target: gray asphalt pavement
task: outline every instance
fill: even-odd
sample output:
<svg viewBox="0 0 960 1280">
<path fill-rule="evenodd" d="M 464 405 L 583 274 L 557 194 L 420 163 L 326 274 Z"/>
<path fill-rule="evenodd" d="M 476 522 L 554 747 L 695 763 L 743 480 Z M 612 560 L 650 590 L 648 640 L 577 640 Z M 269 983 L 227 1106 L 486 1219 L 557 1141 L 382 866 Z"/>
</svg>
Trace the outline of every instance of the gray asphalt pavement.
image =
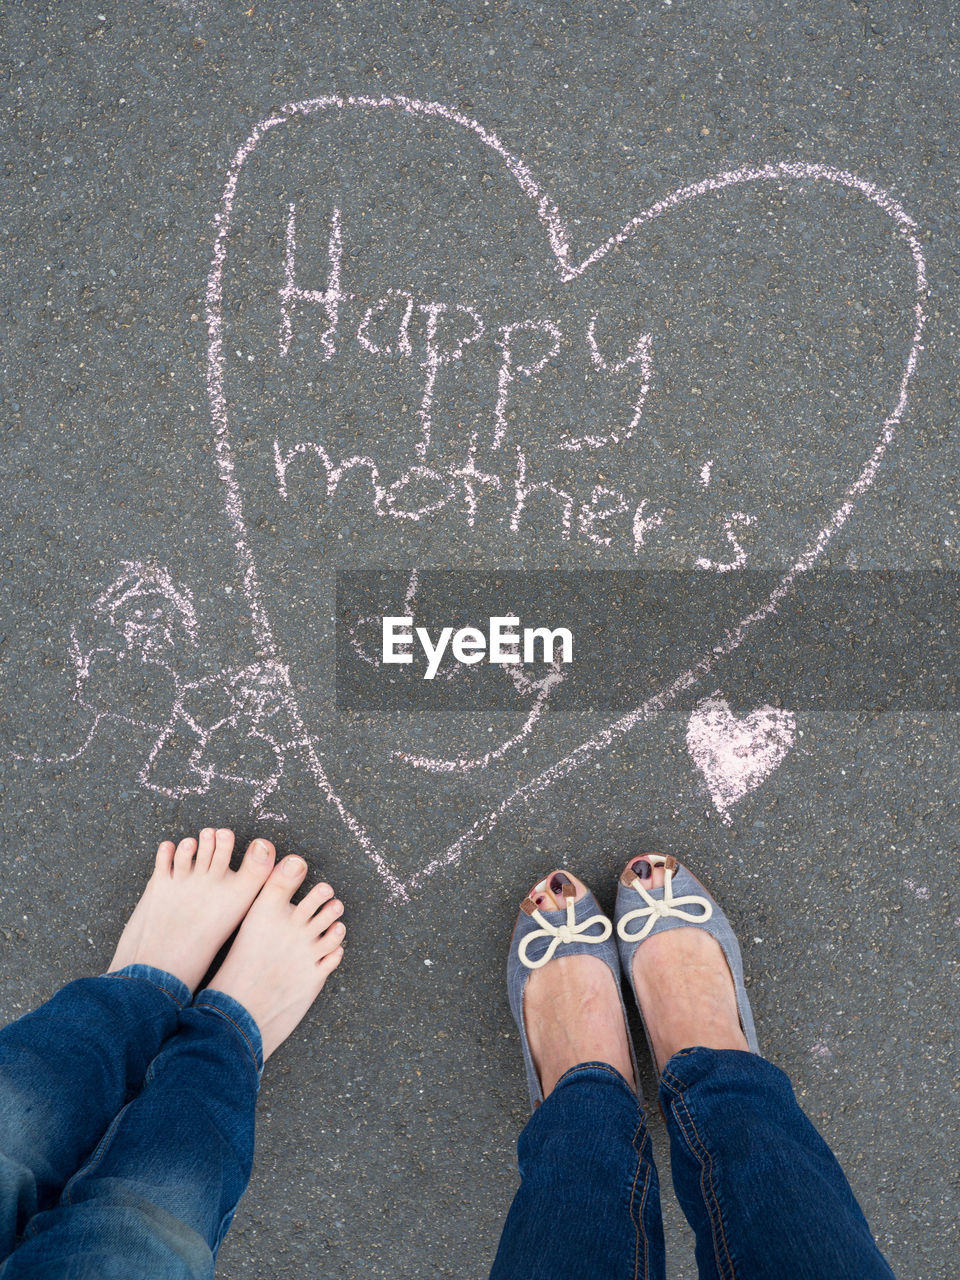
<svg viewBox="0 0 960 1280">
<path fill-rule="evenodd" d="M 511 924 L 530 882 L 557 864 L 572 866 L 609 906 L 627 855 L 652 847 L 681 855 L 724 904 L 740 936 L 761 1043 L 836 1152 L 898 1277 L 945 1280 L 956 1275 L 960 1187 L 956 1170 L 960 731 L 954 711 L 915 705 L 779 708 L 780 756 L 756 742 L 752 768 L 737 772 L 735 745 L 760 725 L 743 670 L 727 690 L 702 653 L 636 676 L 636 713 L 550 709 L 546 691 L 517 684 L 516 710 L 475 706 L 467 674 L 455 709 L 365 714 L 335 707 L 336 569 L 772 569 L 960 569 L 957 342 L 960 26 L 949 1 L 558 3 L 441 2 L 44 4 L 27 0 L 3 7 L 2 354 L 3 501 L 0 505 L 0 1017 L 16 1018 L 74 976 L 103 968 L 162 838 L 222 824 L 300 852 L 345 900 L 349 949 L 316 1007 L 263 1075 L 255 1174 L 218 1261 L 226 1279 L 485 1277 L 516 1182 L 515 1138 L 527 1115 L 522 1066 L 501 975 Z M 695 1276 L 690 1236 L 668 1188 L 665 1130 L 656 1115 L 671 1280 Z M 777 643 L 776 613 L 747 624 L 752 656 Z M 730 696 L 725 730 L 702 714 Z M 416 607 L 415 575 L 396 608 Z"/>
</svg>

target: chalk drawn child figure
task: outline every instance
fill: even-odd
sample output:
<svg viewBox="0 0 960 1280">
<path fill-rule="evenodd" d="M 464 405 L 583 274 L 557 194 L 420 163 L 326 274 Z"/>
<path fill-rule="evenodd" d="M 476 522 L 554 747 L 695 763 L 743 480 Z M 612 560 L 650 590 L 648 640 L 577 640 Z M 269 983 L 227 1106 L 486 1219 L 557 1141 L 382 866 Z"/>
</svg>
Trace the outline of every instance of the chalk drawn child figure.
<svg viewBox="0 0 960 1280">
<path fill-rule="evenodd" d="M 218 783 L 246 791 L 251 814 L 260 819 L 283 820 L 283 815 L 265 807 L 279 786 L 289 754 L 308 745 L 308 739 L 290 711 L 290 687 L 286 670 L 279 662 L 263 661 L 206 679 L 184 689 L 141 774 L 141 782 L 149 788 L 171 796 L 207 792 Z M 210 709 L 219 703 L 222 714 L 211 720 Z M 192 748 L 185 758 L 182 748 L 183 741 L 192 741 Z"/>
<path fill-rule="evenodd" d="M 178 699 L 182 680 L 178 667 L 183 648 L 196 644 L 197 620 L 188 588 L 174 583 L 168 571 L 161 566 L 126 563 L 124 572 L 95 600 L 91 612 L 96 646 L 86 652 L 78 666 L 77 702 L 96 716 L 111 716 L 128 723 L 160 728 Z M 72 635 L 77 652 L 82 651 L 74 628 Z"/>
<path fill-rule="evenodd" d="M 70 651 L 76 679 L 72 700 L 77 713 L 61 730 L 60 739 L 74 740 L 61 754 L 28 756 L 39 763 L 61 763 L 80 758 L 103 724 L 155 734 L 165 725 L 178 701 L 184 681 L 182 670 L 185 651 L 196 645 L 197 619 L 188 587 L 176 583 L 167 569 L 159 565 L 124 561 L 120 575 L 95 599 L 86 616 L 70 628 Z"/>
</svg>

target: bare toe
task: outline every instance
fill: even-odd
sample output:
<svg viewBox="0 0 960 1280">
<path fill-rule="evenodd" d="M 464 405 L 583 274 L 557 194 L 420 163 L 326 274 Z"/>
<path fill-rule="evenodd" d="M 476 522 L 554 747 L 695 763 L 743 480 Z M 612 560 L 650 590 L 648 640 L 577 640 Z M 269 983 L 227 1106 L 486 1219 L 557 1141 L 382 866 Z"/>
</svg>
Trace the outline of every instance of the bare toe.
<svg viewBox="0 0 960 1280">
<path fill-rule="evenodd" d="M 224 873 L 229 867 L 235 841 L 234 833 L 231 829 L 221 828 L 215 831 L 215 848 L 211 864 L 212 869 Z"/>
<path fill-rule="evenodd" d="M 197 841 L 192 838 L 187 838 L 180 841 L 174 854 L 173 867 L 174 878 L 182 878 L 188 875 L 193 867 L 193 861 L 197 848 Z"/>
<path fill-rule="evenodd" d="M 282 860 L 272 872 L 247 915 L 235 941 L 210 986 L 232 996 L 247 1009 L 260 1029 L 265 1060 L 301 1021 L 322 988 L 327 977 L 342 959 L 345 930 L 340 917 L 344 906 L 326 883 L 313 887 L 295 907 L 290 900 L 305 877 L 307 867 L 303 859 L 293 855 Z"/>
<path fill-rule="evenodd" d="M 109 972 L 134 964 L 150 965 L 178 976 L 191 990 L 195 990 L 222 945 L 236 929 L 269 876 L 276 856 L 273 844 L 260 838 L 251 843 L 237 872 L 229 870 L 234 834 L 227 829 L 205 828 L 197 840 L 187 837 L 175 847 L 172 841 L 163 841 L 157 852 L 154 872 L 121 936 Z M 287 890 L 288 897 L 305 872 L 305 865 Z"/>
<path fill-rule="evenodd" d="M 306 876 L 307 865 L 304 859 L 298 855 L 288 855 L 276 866 L 267 880 L 261 892 L 268 899 L 289 901 Z"/>
<path fill-rule="evenodd" d="M 316 963 L 316 967 L 321 976 L 321 982 L 325 981 L 326 977 L 338 966 L 343 958 L 344 952 L 341 933 L 341 940 L 333 942 L 332 949 L 321 957 Z"/>
<path fill-rule="evenodd" d="M 155 874 L 168 877 L 172 875 L 175 846 L 174 841 L 166 840 L 159 845 L 155 860 Z"/>
<path fill-rule="evenodd" d="M 343 904 L 335 898 L 325 905 L 314 915 L 310 919 L 310 925 L 315 937 L 321 938 L 339 918 L 343 911 Z"/>
<path fill-rule="evenodd" d="M 256 884 L 257 890 L 261 887 L 273 868 L 276 852 L 275 847 L 269 840 L 258 838 L 251 842 L 246 851 L 237 874 Z M 233 843 L 231 838 L 229 843 L 231 848 Z M 229 862 L 229 853 L 226 860 Z"/>
<path fill-rule="evenodd" d="M 320 908 L 334 896 L 334 889 L 327 882 L 321 882 L 311 888 L 296 905 L 296 911 L 307 918 L 312 917 Z"/>
<path fill-rule="evenodd" d="M 198 838 L 196 855 L 194 865 L 195 870 L 205 872 L 209 870 L 215 847 L 216 833 L 213 828 L 205 828 L 200 833 Z"/>
</svg>

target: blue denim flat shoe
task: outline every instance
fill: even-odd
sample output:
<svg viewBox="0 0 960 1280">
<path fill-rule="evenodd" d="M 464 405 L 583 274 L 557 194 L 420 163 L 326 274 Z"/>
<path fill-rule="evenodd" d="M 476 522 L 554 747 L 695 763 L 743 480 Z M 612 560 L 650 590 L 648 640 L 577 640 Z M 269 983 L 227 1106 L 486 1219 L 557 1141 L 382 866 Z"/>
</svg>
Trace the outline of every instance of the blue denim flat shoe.
<svg viewBox="0 0 960 1280">
<path fill-rule="evenodd" d="M 507 965 L 507 981 L 510 1006 L 519 1030 L 532 1111 L 543 1101 L 542 1087 L 531 1053 L 524 1022 L 523 999 L 525 985 L 532 971 L 545 965 L 556 955 L 591 954 L 602 960 L 613 973 L 624 1019 L 635 1079 L 630 1084 L 636 1088 L 641 1101 L 638 1069 L 622 994 L 621 971 L 612 923 L 602 912 L 589 889 L 579 901 L 575 900 L 576 887 L 569 881 L 561 886 L 565 907 L 552 911 L 541 911 L 530 896 L 524 900 L 511 941 Z"/>
<path fill-rule="evenodd" d="M 695 877 L 673 857 L 654 853 L 641 855 L 654 866 L 665 866 L 665 878 L 663 887 L 648 889 L 633 869 L 634 858 L 621 875 L 615 910 L 620 961 L 633 989 L 651 1054 L 656 1064 L 651 1038 L 642 1014 L 633 979 L 632 960 L 638 945 L 655 933 L 683 927 L 698 927 L 713 936 L 721 946 L 734 982 L 740 1023 L 749 1047 L 753 1053 L 760 1054 L 752 1012 L 744 983 L 742 959 L 738 942 L 729 921 L 716 902 Z"/>
</svg>

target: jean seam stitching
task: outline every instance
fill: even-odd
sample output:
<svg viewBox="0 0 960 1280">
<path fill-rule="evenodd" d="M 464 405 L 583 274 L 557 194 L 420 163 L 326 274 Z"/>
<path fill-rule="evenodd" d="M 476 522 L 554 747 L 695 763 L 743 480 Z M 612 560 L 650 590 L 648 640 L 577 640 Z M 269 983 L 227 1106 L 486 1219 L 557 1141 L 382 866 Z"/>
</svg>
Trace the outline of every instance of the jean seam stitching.
<svg viewBox="0 0 960 1280">
<path fill-rule="evenodd" d="M 73 1185 L 81 1176 L 85 1176 L 95 1170 L 103 1160 L 120 1124 L 125 1112 L 131 1104 L 127 1103 L 116 1115 L 86 1163 L 80 1167 L 64 1186 L 62 1196 L 67 1206 L 72 1207 L 73 1203 L 71 1190 Z"/>
<path fill-rule="evenodd" d="M 259 1074 L 260 1067 L 257 1060 L 257 1056 L 252 1043 L 247 1034 L 231 1015 L 217 1005 L 196 1000 L 192 1007 L 209 1009 L 221 1015 L 238 1031 L 247 1045 L 253 1060 L 255 1071 Z"/>
<path fill-rule="evenodd" d="M 150 978 L 139 975 L 124 974 L 119 972 L 115 972 L 104 975 L 130 981 L 146 982 L 157 990 L 168 996 L 176 1004 L 178 1009 L 182 1011 L 187 1005 L 179 1000 L 178 997 L 166 988 L 157 983 Z"/>
<path fill-rule="evenodd" d="M 636 1280 L 639 1274 L 639 1256 L 641 1239 L 643 1240 L 644 1268 L 644 1280 L 648 1278 L 649 1254 L 648 1242 L 643 1224 L 643 1213 L 650 1184 L 650 1173 L 648 1168 L 639 1205 L 639 1215 L 635 1222 L 636 1240 L 634 1278 Z M 643 1143 L 637 1148 L 637 1137 L 645 1131 L 645 1123 L 642 1117 L 634 1134 L 633 1143 L 634 1147 L 637 1152 L 637 1167 L 631 1191 L 631 1204 L 635 1199 L 637 1181 L 643 1162 L 642 1157 Z"/>
<path fill-rule="evenodd" d="M 711 1225 L 715 1257 L 719 1267 L 732 1280 L 736 1280 L 736 1273 L 726 1239 L 721 1210 L 714 1185 L 712 1156 L 700 1136 L 683 1094 L 674 1098 L 673 1110 L 688 1145 L 698 1161 L 701 1169 L 701 1189 L 704 1203 Z M 696 1140 L 696 1149 L 679 1113 L 681 1107 Z M 718 1230 L 727 1263 L 721 1258 L 717 1238 Z"/>
</svg>

